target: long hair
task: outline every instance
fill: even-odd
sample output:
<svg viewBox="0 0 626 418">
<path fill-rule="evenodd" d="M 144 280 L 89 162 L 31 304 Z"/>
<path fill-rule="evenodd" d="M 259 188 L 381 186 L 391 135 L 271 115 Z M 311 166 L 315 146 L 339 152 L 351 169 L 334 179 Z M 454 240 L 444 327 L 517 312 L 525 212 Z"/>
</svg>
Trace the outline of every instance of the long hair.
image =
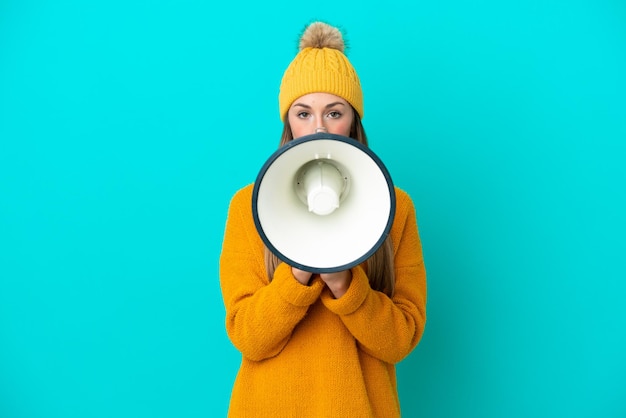
<svg viewBox="0 0 626 418">
<path fill-rule="evenodd" d="M 365 266 L 371 287 L 375 290 L 382 292 L 392 298 L 395 288 L 394 260 L 393 253 L 393 245 L 390 235 L 375 253 L 367 259 Z M 367 137 L 358 112 L 354 111 L 354 120 L 351 128 L 350 137 L 356 140 L 367 147 L 368 145 Z M 275 270 L 281 260 L 265 246 L 265 252 L 264 257 L 266 270 L 269 280 L 272 280 Z M 279 146 L 283 146 L 293 139 L 293 135 L 287 118 L 285 118 L 283 130 Z"/>
</svg>

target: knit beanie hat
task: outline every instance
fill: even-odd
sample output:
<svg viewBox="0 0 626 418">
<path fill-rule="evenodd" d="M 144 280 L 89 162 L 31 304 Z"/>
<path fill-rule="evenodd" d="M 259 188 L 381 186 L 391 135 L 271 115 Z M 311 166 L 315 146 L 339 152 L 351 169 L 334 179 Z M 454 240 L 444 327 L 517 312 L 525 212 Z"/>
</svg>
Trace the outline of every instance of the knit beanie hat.
<svg viewBox="0 0 626 418">
<path fill-rule="evenodd" d="M 363 100 L 360 82 L 356 72 L 344 53 L 345 44 L 340 30 L 323 22 L 314 22 L 307 26 L 300 38 L 299 47 L 299 52 L 288 67 L 283 76 L 279 94 L 279 104 L 280 116 L 283 121 L 289 108 L 297 98 L 310 93 L 320 92 L 333 94 L 342 98 L 351 104 L 361 117 L 363 117 Z"/>
</svg>

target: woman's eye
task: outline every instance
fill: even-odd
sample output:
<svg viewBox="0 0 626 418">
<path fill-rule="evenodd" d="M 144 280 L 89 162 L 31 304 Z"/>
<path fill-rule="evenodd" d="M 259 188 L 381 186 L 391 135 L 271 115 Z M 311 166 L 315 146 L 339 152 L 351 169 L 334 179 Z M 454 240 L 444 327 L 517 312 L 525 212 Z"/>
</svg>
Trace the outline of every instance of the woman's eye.
<svg viewBox="0 0 626 418">
<path fill-rule="evenodd" d="M 340 117 L 341 117 L 341 113 L 337 111 L 332 111 L 327 115 L 331 118 L 336 119 Z"/>
<path fill-rule="evenodd" d="M 297 114 L 298 118 L 304 119 L 308 117 L 310 113 L 302 111 L 304 112 L 300 112 Z"/>
</svg>

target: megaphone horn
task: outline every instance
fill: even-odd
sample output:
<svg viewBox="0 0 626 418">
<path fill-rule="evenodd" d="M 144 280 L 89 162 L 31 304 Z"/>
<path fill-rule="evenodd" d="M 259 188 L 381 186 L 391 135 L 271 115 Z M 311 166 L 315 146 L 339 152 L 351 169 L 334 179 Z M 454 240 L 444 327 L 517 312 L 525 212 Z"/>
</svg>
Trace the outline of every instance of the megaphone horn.
<svg viewBox="0 0 626 418">
<path fill-rule="evenodd" d="M 294 267 L 315 273 L 329 273 L 349 269 L 365 261 L 380 247 L 389 234 L 395 213 L 395 193 L 394 186 L 388 171 L 378 156 L 366 146 L 351 138 L 339 135 L 324 133 L 315 133 L 289 142 L 271 155 L 259 172 L 253 188 L 252 211 L 256 228 L 266 246 L 281 260 Z"/>
</svg>

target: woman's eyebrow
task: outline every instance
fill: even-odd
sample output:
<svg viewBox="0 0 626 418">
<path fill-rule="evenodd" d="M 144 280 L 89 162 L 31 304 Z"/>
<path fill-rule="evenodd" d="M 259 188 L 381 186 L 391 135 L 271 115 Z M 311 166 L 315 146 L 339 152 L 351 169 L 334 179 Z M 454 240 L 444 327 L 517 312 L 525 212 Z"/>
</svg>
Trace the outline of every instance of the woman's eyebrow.
<svg viewBox="0 0 626 418">
<path fill-rule="evenodd" d="M 340 105 L 344 106 L 346 105 L 342 102 L 332 102 L 334 103 L 330 103 L 324 107 L 326 108 L 335 107 L 333 106 Z"/>
<path fill-rule="evenodd" d="M 345 106 L 346 105 L 342 102 L 338 102 L 333 102 L 326 105 L 325 108 L 329 108 L 339 105 Z M 308 105 L 303 103 L 294 103 L 293 105 L 294 107 L 297 106 L 309 109 L 311 109 L 311 106 Z"/>
</svg>

